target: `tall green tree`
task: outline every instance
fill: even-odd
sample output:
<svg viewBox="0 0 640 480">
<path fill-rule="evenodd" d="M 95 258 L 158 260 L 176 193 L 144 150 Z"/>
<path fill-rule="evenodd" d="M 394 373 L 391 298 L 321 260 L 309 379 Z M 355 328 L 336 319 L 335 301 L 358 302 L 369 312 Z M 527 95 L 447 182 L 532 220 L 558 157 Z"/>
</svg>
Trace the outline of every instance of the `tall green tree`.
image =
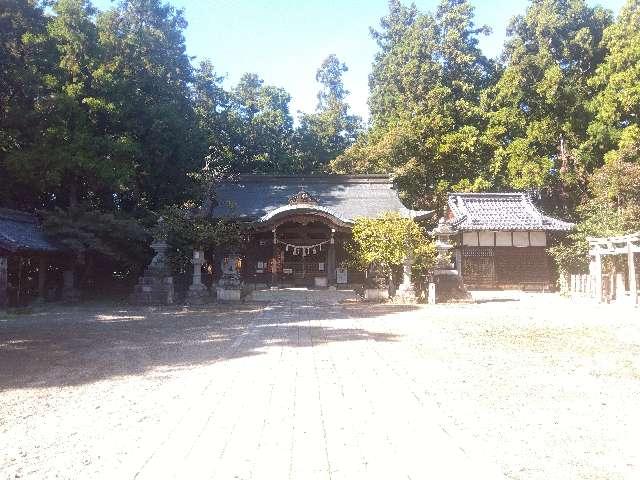
<svg viewBox="0 0 640 480">
<path fill-rule="evenodd" d="M 594 117 L 588 129 L 588 138 L 583 147 L 582 153 L 593 163 L 599 163 L 603 157 L 607 162 L 625 161 L 640 162 L 640 0 L 627 0 L 615 22 L 605 30 L 602 44 L 607 51 L 607 55 L 588 82 L 598 93 L 588 106 Z"/>
<path fill-rule="evenodd" d="M 317 112 L 301 115 L 295 137 L 298 169 L 303 172 L 321 172 L 326 170 L 329 163 L 348 148 L 355 140 L 362 128 L 362 121 L 360 117 L 349 113 L 349 106 L 346 99 L 349 93 L 344 87 L 343 74 L 348 71 L 347 65 L 340 61 L 336 55 L 332 54 L 323 61 L 316 74 L 316 80 L 321 86 L 318 96 Z"/>
<path fill-rule="evenodd" d="M 446 192 L 452 190 L 482 190 L 490 186 L 487 180 L 487 146 L 483 143 L 484 116 L 479 101 L 481 93 L 491 82 L 494 74 L 494 66 L 481 52 L 478 46 L 478 36 L 488 32 L 488 28 L 475 26 L 472 7 L 466 0 L 442 0 L 434 13 L 420 13 L 413 5 L 406 7 L 397 0 L 390 0 L 388 15 L 381 20 L 381 30 L 371 32 L 379 47 L 370 78 L 370 104 L 372 128 L 331 165 L 335 172 L 353 171 L 383 173 L 393 173 L 408 202 L 417 207 L 438 207 L 443 206 Z"/>
<path fill-rule="evenodd" d="M 12 152 L 28 148 L 32 142 L 32 124 L 37 123 L 41 113 L 40 104 L 52 94 L 51 77 L 50 73 L 56 62 L 56 49 L 47 32 L 47 20 L 42 3 L 35 0 L 8 0 L 3 2 L 0 8 L 0 176 L 3 180 L 0 184 L 0 204 L 25 209 L 32 209 L 41 205 L 45 201 L 44 192 L 28 179 L 15 176 L 16 170 L 8 163 Z"/>
<path fill-rule="evenodd" d="M 263 80 L 256 74 L 246 73 L 231 91 L 231 120 L 236 124 L 237 138 L 233 145 L 236 158 L 233 170 L 239 173 L 291 173 L 294 169 L 291 152 L 291 142 L 293 131 L 293 119 L 289 110 L 290 95 L 282 88 L 264 84 Z"/>
<path fill-rule="evenodd" d="M 99 15 L 97 20 L 98 38 L 104 53 L 104 59 L 94 75 L 101 90 L 109 98 L 114 132 L 129 148 L 134 170 L 134 180 L 122 197 L 121 203 L 147 208 L 157 209 L 165 205 L 186 200 L 191 196 L 193 186 L 188 173 L 201 168 L 206 152 L 206 140 L 198 127 L 191 99 L 190 86 L 194 79 L 193 69 L 186 51 L 183 32 L 186 26 L 182 11 L 156 0 L 123 0 L 119 5 Z"/>
<path fill-rule="evenodd" d="M 490 119 L 486 137 L 494 150 L 491 168 L 495 185 L 504 188 L 543 190 L 548 197 L 554 198 L 557 205 L 564 204 L 570 209 L 582 194 L 588 174 L 595 166 L 591 160 L 582 155 L 579 148 L 584 140 L 590 116 L 587 106 L 593 92 L 587 81 L 601 62 L 605 52 L 601 43 L 603 32 L 611 21 L 611 13 L 600 7 L 590 7 L 582 0 L 532 0 L 525 14 L 515 17 L 508 28 L 508 36 L 503 57 L 505 68 L 498 82 L 485 97 Z"/>
</svg>

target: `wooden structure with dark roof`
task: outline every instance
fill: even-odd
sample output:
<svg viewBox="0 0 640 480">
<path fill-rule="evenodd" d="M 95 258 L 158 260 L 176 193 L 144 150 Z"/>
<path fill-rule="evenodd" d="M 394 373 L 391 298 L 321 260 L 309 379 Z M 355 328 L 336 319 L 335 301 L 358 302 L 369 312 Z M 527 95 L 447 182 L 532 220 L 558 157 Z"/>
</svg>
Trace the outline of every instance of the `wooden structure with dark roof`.
<svg viewBox="0 0 640 480">
<path fill-rule="evenodd" d="M 33 259 L 38 261 L 38 296 L 44 297 L 46 282 L 46 275 L 49 257 L 65 254 L 62 248 L 46 236 L 37 217 L 27 213 L 6 209 L 0 209 L 0 307 L 8 304 L 9 268 L 10 259 L 15 259 L 18 265 L 16 273 L 17 283 L 20 284 L 22 275 L 23 259 Z M 17 288 L 17 302 L 20 303 L 20 288 Z"/>
<path fill-rule="evenodd" d="M 221 183 L 215 189 L 216 203 L 209 212 L 211 217 L 239 220 L 251 228 L 254 232 L 250 246 L 243 252 L 242 273 L 245 282 L 265 285 L 308 286 L 332 286 L 338 283 L 356 283 L 362 280 L 362 272 L 346 271 L 337 267 L 348 257 L 344 245 L 349 238 L 352 225 L 358 217 L 375 218 L 386 212 L 395 212 L 406 218 L 423 219 L 431 215 L 431 211 L 413 211 L 403 205 L 389 177 L 385 175 L 294 175 L 290 176 L 242 175 L 235 179 Z"/>
<path fill-rule="evenodd" d="M 459 247 L 456 253 L 456 263 L 467 286 L 473 288 L 526 288 L 530 287 L 549 288 L 553 285 L 551 262 L 546 251 L 549 233 L 570 231 L 575 225 L 546 215 L 537 208 L 527 194 L 520 192 L 512 193 L 449 193 L 447 218 L 459 232 Z"/>
</svg>

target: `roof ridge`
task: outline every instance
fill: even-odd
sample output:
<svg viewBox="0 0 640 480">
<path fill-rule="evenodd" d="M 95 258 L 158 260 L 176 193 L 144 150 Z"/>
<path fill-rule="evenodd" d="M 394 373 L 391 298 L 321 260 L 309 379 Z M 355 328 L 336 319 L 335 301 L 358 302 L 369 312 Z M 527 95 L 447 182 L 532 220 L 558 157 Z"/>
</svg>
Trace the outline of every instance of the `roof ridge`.
<svg viewBox="0 0 640 480">
<path fill-rule="evenodd" d="M 30 213 L 12 209 L 6 208 L 0 208 L 0 218 L 6 219 L 19 222 L 27 223 L 31 223 L 38 224 L 39 221 L 36 215 Z"/>
<path fill-rule="evenodd" d="M 392 185 L 392 179 L 390 175 L 382 174 L 368 174 L 352 175 L 330 174 L 300 175 L 274 175 L 252 174 L 243 174 L 231 179 L 221 181 L 221 183 L 237 183 L 241 182 L 264 183 L 270 180 L 275 181 L 299 181 L 303 183 L 375 183 Z"/>
</svg>

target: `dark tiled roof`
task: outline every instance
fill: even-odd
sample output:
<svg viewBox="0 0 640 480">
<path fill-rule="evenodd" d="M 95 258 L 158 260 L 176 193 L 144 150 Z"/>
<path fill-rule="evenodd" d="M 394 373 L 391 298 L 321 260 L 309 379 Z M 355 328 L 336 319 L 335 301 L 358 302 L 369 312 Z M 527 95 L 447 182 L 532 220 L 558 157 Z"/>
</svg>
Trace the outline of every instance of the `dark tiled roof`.
<svg viewBox="0 0 640 480">
<path fill-rule="evenodd" d="M 359 217 L 375 217 L 386 211 L 397 212 L 404 216 L 421 218 L 432 212 L 408 210 L 402 203 L 388 176 L 382 175 L 364 175 L 358 176 L 336 175 L 283 176 L 245 175 L 235 180 L 221 183 L 216 189 L 217 206 L 213 208 L 211 214 L 215 217 L 229 217 L 252 221 L 267 220 L 275 214 L 296 209 L 289 205 L 289 198 L 303 191 L 309 193 L 317 202 L 317 207 L 309 207 L 333 214 L 342 221 L 350 222 Z"/>
<path fill-rule="evenodd" d="M 0 209 L 0 249 L 12 252 L 59 252 L 61 249 L 54 243 L 47 239 L 38 220 L 35 216 L 26 213 L 5 209 Z"/>
<path fill-rule="evenodd" d="M 529 196 L 524 193 L 517 192 L 515 193 L 451 193 L 448 197 L 448 205 L 453 218 L 454 225 L 461 230 L 531 230 L 554 231 L 567 231 L 572 229 L 574 224 L 553 218 L 545 215 L 534 205 Z"/>
</svg>

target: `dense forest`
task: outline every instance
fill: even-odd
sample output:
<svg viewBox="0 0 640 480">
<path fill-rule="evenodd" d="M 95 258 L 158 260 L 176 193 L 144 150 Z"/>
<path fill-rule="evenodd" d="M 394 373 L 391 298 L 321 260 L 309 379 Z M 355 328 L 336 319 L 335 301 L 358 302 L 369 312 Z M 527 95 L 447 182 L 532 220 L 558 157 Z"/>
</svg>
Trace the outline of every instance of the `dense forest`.
<svg viewBox="0 0 640 480">
<path fill-rule="evenodd" d="M 350 113 L 342 77 L 348 67 L 333 53 L 316 70 L 319 88 L 316 112 L 293 115 L 289 109 L 290 95 L 280 87 L 266 84 L 256 73 L 247 73 L 230 88 L 209 60 L 195 66 L 186 52 L 184 13 L 159 0 L 124 0 L 107 11 L 97 11 L 88 0 L 1 0 L 0 13 L 0 206 L 41 212 L 48 228 L 81 251 L 92 252 L 129 266 L 142 262 L 146 230 L 163 209 L 199 205 L 214 180 L 242 173 L 392 173 L 408 207 L 442 209 L 448 191 L 528 190 L 548 211 L 579 223 L 567 243 L 553 250 L 561 268 L 578 270 L 584 262 L 584 235 L 640 231 L 640 0 L 628 0 L 619 13 L 588 5 L 585 0 L 531 0 L 525 12 L 511 20 L 502 54 L 497 60 L 485 57 L 477 40 L 490 29 L 475 24 L 473 6 L 466 0 L 442 0 L 434 12 L 419 11 L 415 6 L 391 0 L 388 12 L 370 34 L 379 47 L 369 78 L 369 124 Z"/>
</svg>

